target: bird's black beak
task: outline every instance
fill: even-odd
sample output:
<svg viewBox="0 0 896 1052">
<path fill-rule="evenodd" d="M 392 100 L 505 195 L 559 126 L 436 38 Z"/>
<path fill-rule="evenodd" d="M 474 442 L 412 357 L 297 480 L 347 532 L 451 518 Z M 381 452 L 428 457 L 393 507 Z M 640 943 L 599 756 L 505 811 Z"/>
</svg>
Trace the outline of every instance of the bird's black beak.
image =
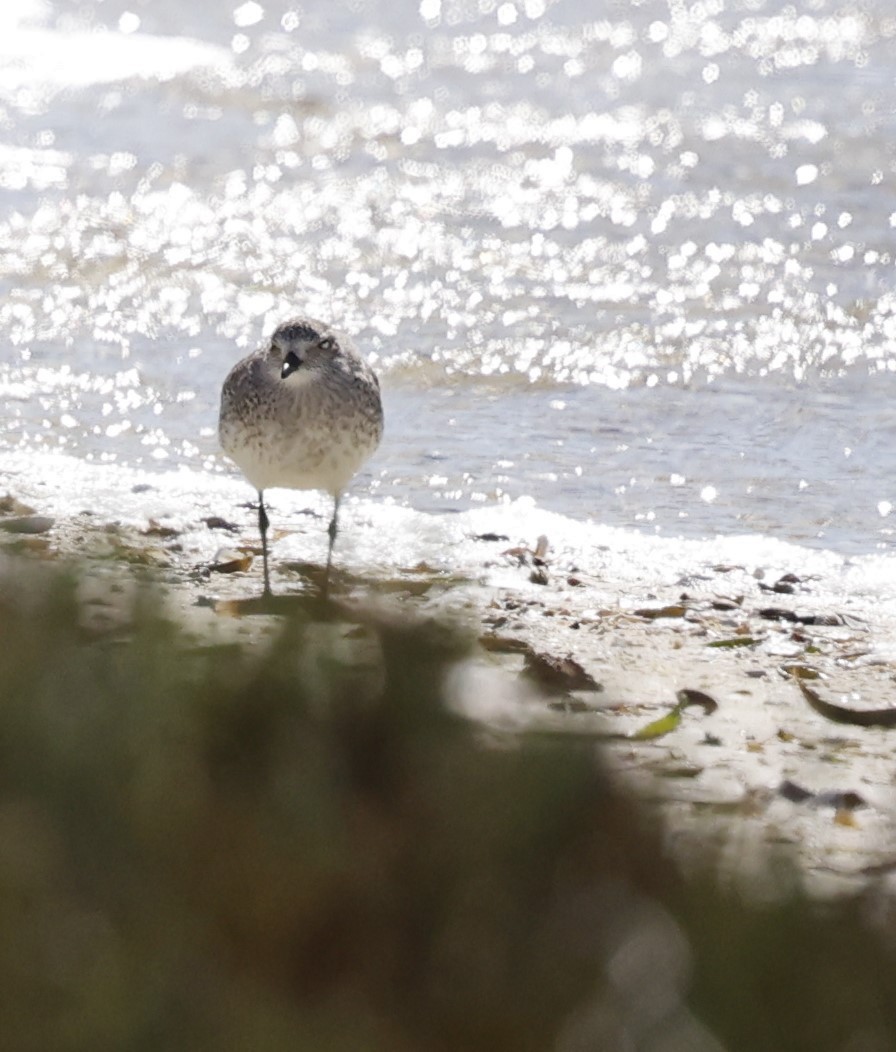
<svg viewBox="0 0 896 1052">
<path fill-rule="evenodd" d="M 298 356 L 294 352 L 290 351 L 284 359 L 281 369 L 281 379 L 285 379 L 299 368 L 302 363 Z"/>
</svg>

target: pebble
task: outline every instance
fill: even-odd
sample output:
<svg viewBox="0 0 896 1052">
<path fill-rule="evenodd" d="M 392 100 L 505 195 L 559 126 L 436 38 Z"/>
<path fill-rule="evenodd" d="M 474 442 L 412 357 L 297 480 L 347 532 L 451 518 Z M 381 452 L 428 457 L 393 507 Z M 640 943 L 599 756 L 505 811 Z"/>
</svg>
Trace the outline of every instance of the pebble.
<svg viewBox="0 0 896 1052">
<path fill-rule="evenodd" d="M 48 532 L 54 525 L 56 520 L 51 517 L 34 514 L 21 516 L 0 520 L 0 528 L 10 533 L 34 535 Z"/>
<path fill-rule="evenodd" d="M 230 549 L 224 548 L 218 550 L 210 567 L 210 571 L 221 573 L 231 573 L 248 571 L 252 564 L 252 555 L 237 549 Z"/>
</svg>

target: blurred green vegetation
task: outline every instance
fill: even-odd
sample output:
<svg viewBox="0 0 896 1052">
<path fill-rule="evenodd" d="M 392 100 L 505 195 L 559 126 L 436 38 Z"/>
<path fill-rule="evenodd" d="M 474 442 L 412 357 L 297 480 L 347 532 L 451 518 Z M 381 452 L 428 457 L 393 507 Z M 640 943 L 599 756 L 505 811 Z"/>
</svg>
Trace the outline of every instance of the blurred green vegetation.
<svg viewBox="0 0 896 1052">
<path fill-rule="evenodd" d="M 835 1049 L 870 1052 L 896 1047 L 896 964 L 887 916 L 868 917 L 868 902 L 817 907 L 792 894 L 772 905 L 749 904 L 706 877 L 684 881 L 663 852 L 661 834 L 641 810 L 609 787 L 590 742 L 496 739 L 452 712 L 444 684 L 465 648 L 448 629 L 369 616 L 349 626 L 300 608 L 264 646 L 190 645 L 147 595 L 139 593 L 125 625 L 101 634 L 90 628 L 75 573 L 7 572 L 0 596 L 0 1042 L 10 1050 L 254 1049 L 584 1052 L 588 1050 Z"/>
</svg>

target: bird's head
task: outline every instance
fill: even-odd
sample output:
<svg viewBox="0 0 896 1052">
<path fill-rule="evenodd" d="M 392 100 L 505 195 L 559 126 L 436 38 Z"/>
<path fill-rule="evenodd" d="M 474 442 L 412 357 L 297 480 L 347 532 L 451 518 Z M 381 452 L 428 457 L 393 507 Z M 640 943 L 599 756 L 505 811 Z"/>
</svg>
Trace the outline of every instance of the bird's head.
<svg viewBox="0 0 896 1052">
<path fill-rule="evenodd" d="M 308 319 L 297 319 L 281 323 L 272 335 L 268 352 L 269 365 L 282 381 L 292 385 L 303 383 L 327 362 L 339 349 L 337 336 L 327 325 Z"/>
</svg>

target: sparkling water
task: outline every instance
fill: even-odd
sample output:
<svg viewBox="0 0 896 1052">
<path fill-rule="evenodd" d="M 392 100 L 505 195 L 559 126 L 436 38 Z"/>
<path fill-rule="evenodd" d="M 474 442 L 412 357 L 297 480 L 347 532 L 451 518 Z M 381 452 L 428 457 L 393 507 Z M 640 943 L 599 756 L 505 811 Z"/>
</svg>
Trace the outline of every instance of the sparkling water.
<svg viewBox="0 0 896 1052">
<path fill-rule="evenodd" d="M 872 554 L 891 545 L 896 478 L 891 406 L 896 389 L 896 108 L 896 19 L 887 0 L 632 0 L 333 0 L 327 3 L 97 0 L 54 4 L 21 0 L 0 10 L 0 385 L 6 410 L 0 423 L 0 467 L 37 454 L 42 471 L 80 479 L 74 505 L 98 504 L 135 472 L 196 481 L 197 493 L 216 473 L 228 494 L 237 470 L 217 450 L 215 428 L 220 385 L 232 363 L 298 310 L 350 330 L 382 376 L 387 431 L 379 452 L 352 488 L 360 502 L 446 516 L 520 501 L 586 524 L 683 539 L 760 535 L 848 555 Z M 49 452 L 94 465 L 79 476 Z"/>
</svg>

